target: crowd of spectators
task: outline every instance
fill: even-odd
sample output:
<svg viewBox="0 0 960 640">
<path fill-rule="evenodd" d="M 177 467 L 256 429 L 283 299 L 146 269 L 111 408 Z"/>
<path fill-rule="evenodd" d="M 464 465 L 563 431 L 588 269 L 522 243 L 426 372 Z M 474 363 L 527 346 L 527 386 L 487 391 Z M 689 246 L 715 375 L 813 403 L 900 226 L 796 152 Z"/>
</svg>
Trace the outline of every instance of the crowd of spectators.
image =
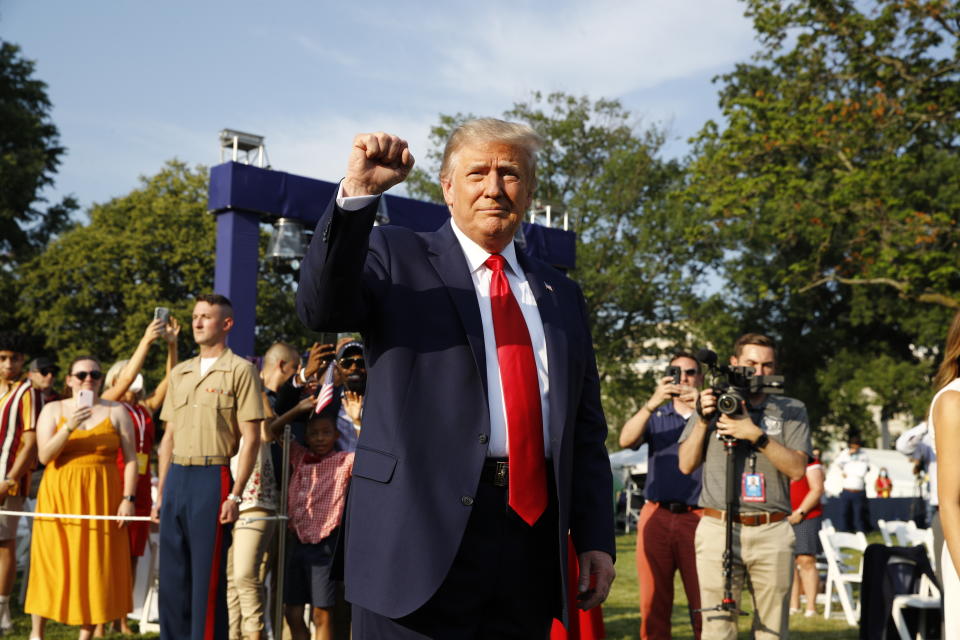
<svg viewBox="0 0 960 640">
<path fill-rule="evenodd" d="M 79 638 L 100 637 L 112 623 L 121 633 L 132 633 L 126 617 L 134 609 L 133 588 L 138 559 L 143 557 L 162 512 L 177 500 L 194 500 L 193 492 L 175 491 L 169 473 L 163 490 L 164 469 L 185 465 L 188 470 L 211 465 L 183 460 L 177 452 L 187 438 L 169 436 L 175 442 L 165 458 L 161 436 L 178 428 L 185 381 L 195 359 L 200 380 L 218 392 L 214 398 L 201 387 L 198 406 L 210 400 L 227 425 L 243 423 L 246 416 L 231 411 L 249 391 L 257 397 L 257 431 L 240 430 L 240 440 L 220 466 L 234 478 L 247 475 L 241 490 L 230 492 L 224 500 L 238 509 L 234 520 L 219 514 L 225 551 L 224 586 L 228 614 L 214 624 L 228 623 L 230 640 L 259 640 L 272 619 L 267 582 L 284 566 L 284 611 L 291 633 L 298 640 L 310 637 L 305 620 L 312 619 L 316 639 L 334 638 L 349 630 L 349 613 L 331 566 L 361 422 L 366 375 L 362 343 L 350 335 L 333 344 L 314 343 L 302 353 L 296 346 L 279 341 L 258 358 L 259 372 L 241 392 L 219 387 L 218 370 L 235 357 L 224 344 L 233 318 L 229 301 L 221 296 L 200 296 L 206 317 L 191 323 L 201 356 L 220 346 L 213 363 L 200 357 L 178 364 L 179 322 L 174 318 L 152 320 L 131 357 L 114 363 L 105 374 L 96 356 L 75 358 L 59 381 L 60 367 L 48 354 L 28 354 L 18 333 L 0 333 L 0 488 L 0 509 L 6 512 L 33 511 L 24 611 L 31 614 L 31 640 L 44 638 L 47 619 L 79 627 Z M 10 601 L 16 574 L 17 515 L 0 515 L 0 636 L 11 629 Z M 163 379 L 149 393 L 142 370 L 153 345 L 159 342 L 166 345 L 166 365 Z M 164 565 L 190 565 L 192 557 L 165 557 L 160 544 L 160 590 L 164 590 Z M 186 609 L 173 617 L 198 617 L 202 626 L 211 613 Z M 40 476 L 35 503 L 29 499 L 32 473 Z M 286 536 L 286 558 L 278 558 L 279 537 Z M 289 485 L 287 509 L 281 507 L 281 487 Z M 285 445 L 290 465 L 283 469 Z M 244 439 L 250 440 L 250 453 L 245 454 Z M 312 606 L 312 614 L 304 616 L 304 605 Z"/>
</svg>

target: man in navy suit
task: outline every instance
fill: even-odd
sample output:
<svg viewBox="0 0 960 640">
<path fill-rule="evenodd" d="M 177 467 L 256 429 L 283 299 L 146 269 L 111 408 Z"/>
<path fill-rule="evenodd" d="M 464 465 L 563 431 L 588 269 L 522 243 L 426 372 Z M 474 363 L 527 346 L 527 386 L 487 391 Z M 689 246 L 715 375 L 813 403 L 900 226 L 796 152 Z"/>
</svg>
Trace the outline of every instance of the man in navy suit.
<svg viewBox="0 0 960 640">
<path fill-rule="evenodd" d="M 580 608 L 589 609 L 606 599 L 613 577 L 614 546 L 611 472 L 604 443 L 607 431 L 599 396 L 599 382 L 582 293 L 574 283 L 550 267 L 516 250 L 513 238 L 532 200 L 539 136 L 528 126 L 481 118 L 461 125 L 447 143 L 439 178 L 452 218 L 436 232 L 418 233 L 397 226 L 372 227 L 380 194 L 404 180 L 415 162 L 404 140 L 386 133 L 360 134 L 355 138 L 339 193 L 319 222 L 301 269 L 296 311 L 307 326 L 318 331 L 359 331 L 363 334 L 368 375 L 363 434 L 357 448 L 345 523 L 345 596 L 354 605 L 354 638 L 546 638 L 553 616 L 566 620 L 566 547 L 568 531 L 578 552 Z"/>
</svg>

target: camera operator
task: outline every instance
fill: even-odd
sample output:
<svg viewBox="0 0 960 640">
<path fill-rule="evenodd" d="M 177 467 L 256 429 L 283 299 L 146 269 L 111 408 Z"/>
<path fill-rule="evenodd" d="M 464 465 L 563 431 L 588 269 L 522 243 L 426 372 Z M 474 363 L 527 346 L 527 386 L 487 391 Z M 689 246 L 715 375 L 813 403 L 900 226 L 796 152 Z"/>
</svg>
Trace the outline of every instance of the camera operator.
<svg viewBox="0 0 960 640">
<path fill-rule="evenodd" d="M 722 438 L 736 441 L 730 461 L 734 466 L 737 494 L 733 499 L 732 597 L 739 604 L 745 577 L 749 579 L 755 605 L 753 632 L 756 639 L 784 638 L 788 630 L 788 603 L 793 573 L 794 532 L 786 517 L 791 513 L 790 481 L 803 478 L 810 450 L 810 433 L 805 406 L 799 400 L 763 393 L 750 393 L 734 415 L 718 412 L 716 392 L 709 388 L 701 394 L 697 412 L 689 420 L 680 438 L 679 463 L 681 472 L 690 474 L 703 464 L 703 483 L 700 500 L 704 515 L 697 529 L 695 543 L 702 606 L 708 609 L 720 604 L 724 598 L 723 562 L 727 500 L 725 489 L 727 456 Z M 775 374 L 775 342 L 766 336 L 749 332 L 737 340 L 730 362 L 732 366 L 752 367 L 758 377 Z M 737 612 L 726 610 L 704 610 L 702 640 L 737 638 Z"/>
<path fill-rule="evenodd" d="M 700 639 L 700 614 L 692 612 L 701 606 L 694 551 L 694 535 L 700 519 L 700 511 L 697 507 L 701 481 L 699 469 L 692 476 L 680 473 L 677 463 L 678 441 L 688 418 L 694 414 L 696 402 L 703 379 L 700 365 L 691 353 L 679 352 L 673 355 L 666 376 L 661 378 L 653 394 L 633 417 L 624 424 L 619 437 L 620 447 L 637 449 L 644 443 L 648 444 L 648 470 L 644 493 L 646 501 L 641 511 L 637 525 L 636 559 L 639 588 L 641 620 L 640 640 L 670 639 L 675 573 L 679 570 L 687 597 L 695 639 Z"/>
</svg>

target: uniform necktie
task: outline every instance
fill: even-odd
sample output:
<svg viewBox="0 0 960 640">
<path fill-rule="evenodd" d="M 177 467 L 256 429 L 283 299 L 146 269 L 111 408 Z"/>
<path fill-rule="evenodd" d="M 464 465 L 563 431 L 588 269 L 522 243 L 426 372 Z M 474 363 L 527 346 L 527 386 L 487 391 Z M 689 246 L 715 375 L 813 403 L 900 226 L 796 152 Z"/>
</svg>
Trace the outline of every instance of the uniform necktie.
<svg viewBox="0 0 960 640">
<path fill-rule="evenodd" d="M 537 369 L 529 332 L 518 303 L 510 289 L 504 270 L 505 259 L 500 254 L 492 254 L 484 264 L 492 270 L 490 289 L 491 306 L 506 416 L 509 447 L 509 506 L 531 527 L 547 507 L 547 495 L 541 402 Z"/>
</svg>

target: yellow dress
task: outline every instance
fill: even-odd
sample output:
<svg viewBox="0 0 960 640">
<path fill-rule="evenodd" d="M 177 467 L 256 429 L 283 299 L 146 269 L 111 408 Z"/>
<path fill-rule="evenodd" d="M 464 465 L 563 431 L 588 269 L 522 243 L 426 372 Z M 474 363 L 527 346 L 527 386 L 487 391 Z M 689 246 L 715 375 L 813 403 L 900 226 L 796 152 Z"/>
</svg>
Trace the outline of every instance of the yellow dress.
<svg viewBox="0 0 960 640">
<path fill-rule="evenodd" d="M 128 533 L 115 521 L 35 518 L 32 532 L 30 573 L 24 611 L 70 625 L 97 624 L 122 617 L 132 610 L 132 582 Z M 39 490 L 36 511 L 46 513 L 116 515 L 123 494 L 116 461 L 121 440 L 109 417 L 90 430 L 74 430 L 56 459 L 46 467 Z M 62 417 L 57 429 L 62 428 L 67 419 Z"/>
</svg>

